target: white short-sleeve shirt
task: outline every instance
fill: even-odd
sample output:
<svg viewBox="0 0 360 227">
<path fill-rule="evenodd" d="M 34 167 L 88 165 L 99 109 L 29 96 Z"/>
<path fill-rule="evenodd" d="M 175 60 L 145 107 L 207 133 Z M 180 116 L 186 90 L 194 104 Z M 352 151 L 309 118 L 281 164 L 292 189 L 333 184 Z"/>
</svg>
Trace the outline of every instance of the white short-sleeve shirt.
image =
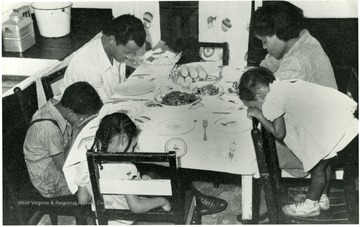
<svg viewBox="0 0 360 227">
<path fill-rule="evenodd" d="M 357 103 L 344 94 L 335 89 L 322 86 L 300 80 L 285 80 L 283 81 L 274 81 L 270 86 L 270 91 L 267 95 L 263 107 L 263 114 L 268 120 L 272 121 L 284 114 L 286 129 L 286 136 L 284 140 L 285 143 L 299 159 L 303 164 L 305 173 L 311 170 L 318 162 L 326 157 L 336 149 L 337 144 L 346 137 L 350 137 L 354 138 L 359 132 L 349 131 L 348 129 L 359 122 L 353 116 Z"/>
</svg>

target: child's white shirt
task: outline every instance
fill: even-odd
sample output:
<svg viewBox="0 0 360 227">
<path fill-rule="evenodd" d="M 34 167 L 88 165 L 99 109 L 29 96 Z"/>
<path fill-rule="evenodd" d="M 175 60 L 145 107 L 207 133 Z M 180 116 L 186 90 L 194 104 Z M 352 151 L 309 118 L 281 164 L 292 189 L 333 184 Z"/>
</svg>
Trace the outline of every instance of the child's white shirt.
<svg viewBox="0 0 360 227">
<path fill-rule="evenodd" d="M 344 94 L 335 89 L 322 86 L 300 80 L 284 80 L 282 81 L 274 81 L 270 86 L 270 91 L 266 96 L 262 111 L 264 115 L 268 120 L 272 121 L 284 114 L 286 129 L 286 136 L 284 140 L 285 143 L 299 159 L 303 164 L 305 173 L 310 170 L 321 160 L 335 155 L 337 151 L 347 145 L 359 132 L 353 128 L 359 121 L 353 117 L 353 113 L 356 109 L 357 103 Z"/>
<path fill-rule="evenodd" d="M 135 165 L 131 163 L 126 163 L 106 164 L 106 163 L 102 165 L 103 169 L 99 171 L 100 177 L 103 179 L 130 179 L 139 178 L 139 173 Z M 91 195 L 93 199 L 93 194 L 91 185 L 90 180 L 87 162 L 86 159 L 78 164 L 77 171 L 77 177 L 75 183 L 79 186 L 86 187 L 87 190 Z M 122 195 L 103 195 L 105 209 L 129 209 L 129 207 L 124 194 Z M 109 221 L 109 224 L 112 225 L 132 224 L 134 221 L 117 220 L 115 221 Z M 92 209 L 95 210 L 95 205 L 96 204 L 92 203 Z"/>
</svg>

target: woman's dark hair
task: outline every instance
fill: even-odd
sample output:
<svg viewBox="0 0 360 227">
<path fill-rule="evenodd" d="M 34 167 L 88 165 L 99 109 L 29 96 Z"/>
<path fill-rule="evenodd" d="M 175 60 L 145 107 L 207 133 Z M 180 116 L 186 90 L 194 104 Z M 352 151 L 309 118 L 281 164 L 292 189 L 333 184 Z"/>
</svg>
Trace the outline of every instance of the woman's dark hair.
<svg viewBox="0 0 360 227">
<path fill-rule="evenodd" d="M 257 87 L 258 88 L 260 85 L 267 86 L 275 80 L 273 73 L 269 70 L 261 66 L 250 69 L 244 73 L 243 74 L 239 80 L 238 93 L 241 100 L 250 101 L 255 101 Z"/>
<path fill-rule="evenodd" d="M 132 142 L 132 139 L 137 137 L 141 132 L 139 128 L 135 124 L 126 114 L 117 112 L 109 115 L 104 116 L 100 123 L 97 131 L 95 137 L 94 143 L 92 149 L 96 148 L 97 151 L 108 152 L 108 146 L 114 136 L 118 134 L 124 133 L 129 137 L 129 142 L 124 152 L 127 152 Z"/>
<path fill-rule="evenodd" d="M 98 113 L 103 105 L 103 103 L 100 97 L 97 92 L 89 83 L 85 82 L 76 82 L 65 89 L 64 93 L 61 99 L 60 104 L 65 107 L 69 108 L 75 112 L 73 113 L 80 114 L 90 114 L 90 115 Z"/>
<path fill-rule="evenodd" d="M 128 41 L 133 40 L 136 44 L 137 46 L 142 47 L 144 43 L 146 38 L 146 34 L 145 29 L 141 20 L 133 15 L 127 14 L 126 15 L 122 15 L 112 20 L 112 22 L 104 25 L 102 30 L 103 34 L 107 35 L 108 36 L 112 35 L 115 37 L 116 43 L 118 46 L 120 44 L 125 46 L 128 42 Z"/>
<path fill-rule="evenodd" d="M 285 1 L 276 1 L 272 2 L 265 2 L 266 4 L 255 11 L 251 19 L 250 28 L 256 35 L 261 36 L 271 36 L 276 35 L 280 40 L 287 41 L 294 38 L 297 38 L 304 27 L 304 18 L 302 9 L 301 9 L 290 3 Z"/>
</svg>

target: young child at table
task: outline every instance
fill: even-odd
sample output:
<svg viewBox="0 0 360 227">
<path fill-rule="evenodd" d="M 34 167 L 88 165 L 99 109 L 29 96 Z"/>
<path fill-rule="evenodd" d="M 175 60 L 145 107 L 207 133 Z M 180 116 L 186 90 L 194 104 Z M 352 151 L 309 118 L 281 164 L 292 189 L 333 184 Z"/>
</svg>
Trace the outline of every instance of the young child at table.
<svg viewBox="0 0 360 227">
<path fill-rule="evenodd" d="M 101 121 L 95 136 L 95 140 L 93 145 L 93 149 L 105 152 L 134 152 L 137 145 L 138 137 L 140 133 L 140 129 L 135 124 L 125 113 L 114 113 L 104 117 Z M 154 208 L 161 207 L 165 210 L 171 210 L 171 206 L 169 202 L 166 198 L 162 197 L 141 198 L 137 195 L 104 195 L 105 208 L 110 209 L 129 209 L 135 213 L 144 213 Z M 92 189 L 88 170 L 87 161 L 85 160 L 79 165 L 76 183 L 78 186 L 78 198 L 80 203 L 86 203 L 92 200 Z M 128 164 L 110 165 L 106 166 L 101 173 L 103 177 L 113 176 L 116 171 L 116 178 L 128 178 L 139 177 L 139 173 L 135 165 L 127 163 Z M 129 224 L 132 222 L 118 221 L 124 223 Z"/>
<path fill-rule="evenodd" d="M 305 217 L 316 216 L 320 214 L 320 209 L 328 209 L 330 203 L 327 194 L 327 188 L 329 185 L 326 169 L 329 164 L 329 160 L 351 143 L 357 143 L 358 127 L 358 121 L 353 114 L 358 104 L 344 94 L 334 89 L 295 79 L 289 80 L 277 81 L 271 71 L 263 67 L 256 67 L 245 72 L 242 76 L 239 82 L 239 97 L 248 108 L 247 112 L 249 119 L 254 117 L 260 121 L 263 127 L 267 130 L 278 140 L 284 142 L 299 159 L 303 163 L 304 171 L 311 173 L 311 181 L 309 190 L 305 200 L 298 203 L 284 206 L 282 209 L 285 214 L 293 216 Z M 357 163 L 358 159 L 353 161 Z"/>
<path fill-rule="evenodd" d="M 78 134 L 87 123 L 96 116 L 103 104 L 95 89 L 91 85 L 86 82 L 77 82 L 66 88 L 61 101 L 51 98 L 43 107 L 36 111 L 29 126 L 23 146 L 24 156 L 31 181 L 34 186 L 42 196 L 49 198 L 59 197 L 72 194 L 69 189 L 62 169 L 71 148 Z"/>
</svg>

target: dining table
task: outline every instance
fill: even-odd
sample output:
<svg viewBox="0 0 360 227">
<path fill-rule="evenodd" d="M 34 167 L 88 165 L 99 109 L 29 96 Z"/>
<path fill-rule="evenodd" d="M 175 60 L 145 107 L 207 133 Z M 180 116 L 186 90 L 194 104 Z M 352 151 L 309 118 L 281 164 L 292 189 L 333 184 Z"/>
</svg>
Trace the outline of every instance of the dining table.
<svg viewBox="0 0 360 227">
<path fill-rule="evenodd" d="M 135 152 L 167 152 L 175 149 L 178 159 L 178 167 L 186 169 L 213 171 L 239 175 L 241 179 L 241 202 L 242 218 L 244 223 L 252 220 L 253 178 L 259 178 L 258 168 L 253 144 L 251 136 L 252 122 L 247 117 L 246 108 L 234 91 L 234 82 L 238 82 L 246 67 L 219 66 L 212 62 L 193 62 L 189 65 L 201 65 L 208 75 L 206 80 L 199 82 L 193 82 L 190 86 L 184 87 L 177 84 L 174 78 L 178 73 L 179 66 L 175 64 L 158 64 L 142 62 L 126 81 L 116 86 L 115 92 L 110 99 L 105 102 L 97 117 L 90 121 L 81 131 L 77 137 L 69 153 L 63 168 L 68 185 L 72 193 L 76 193 L 77 187 L 75 183 L 77 166 L 82 161 L 86 160 L 86 152 L 93 144 L 96 131 L 101 120 L 104 116 L 115 112 L 122 112 L 127 114 L 141 130 L 137 146 Z M 213 84 L 220 88 L 216 96 L 199 95 L 197 101 L 185 106 L 171 106 L 162 104 L 158 99 L 170 92 L 177 91 L 192 93 L 196 88 L 208 84 Z"/>
</svg>

